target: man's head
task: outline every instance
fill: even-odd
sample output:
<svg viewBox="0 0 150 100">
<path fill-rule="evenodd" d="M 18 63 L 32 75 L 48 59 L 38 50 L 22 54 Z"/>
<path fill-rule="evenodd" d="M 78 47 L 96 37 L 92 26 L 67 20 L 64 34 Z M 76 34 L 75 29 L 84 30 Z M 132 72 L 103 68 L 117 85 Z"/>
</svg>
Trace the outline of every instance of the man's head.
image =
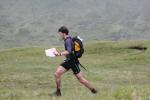
<svg viewBox="0 0 150 100">
<path fill-rule="evenodd" d="M 63 26 L 59 28 L 58 31 L 59 34 L 62 39 L 65 39 L 65 36 L 69 34 L 69 31 L 67 27 L 65 26 Z"/>
</svg>

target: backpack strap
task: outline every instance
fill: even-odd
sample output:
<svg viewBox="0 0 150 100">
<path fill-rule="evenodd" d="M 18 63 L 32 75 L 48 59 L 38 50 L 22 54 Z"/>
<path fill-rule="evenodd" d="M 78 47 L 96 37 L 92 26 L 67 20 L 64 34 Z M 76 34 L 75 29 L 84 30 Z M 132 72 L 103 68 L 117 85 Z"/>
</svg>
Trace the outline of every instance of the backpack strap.
<svg viewBox="0 0 150 100">
<path fill-rule="evenodd" d="M 87 72 L 87 70 L 79 61 L 80 66 L 86 70 Z"/>
<path fill-rule="evenodd" d="M 82 65 L 78 59 L 78 58 L 75 57 L 74 62 L 74 63 L 78 60 L 79 61 L 79 65 L 85 70 L 87 71 L 87 69 Z M 76 64 L 76 66 L 77 66 L 77 65 Z"/>
</svg>

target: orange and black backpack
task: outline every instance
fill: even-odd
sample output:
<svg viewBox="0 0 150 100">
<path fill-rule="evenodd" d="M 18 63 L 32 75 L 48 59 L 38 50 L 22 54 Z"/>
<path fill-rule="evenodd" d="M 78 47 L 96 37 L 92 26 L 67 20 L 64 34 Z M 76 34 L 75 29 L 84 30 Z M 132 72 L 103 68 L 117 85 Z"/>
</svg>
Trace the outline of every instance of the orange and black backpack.
<svg viewBox="0 0 150 100">
<path fill-rule="evenodd" d="M 81 58 L 84 52 L 84 48 L 82 40 L 83 42 L 83 39 L 82 39 L 78 36 L 72 38 L 73 43 L 74 47 L 73 45 L 74 49 L 74 56 L 77 58 Z"/>
</svg>

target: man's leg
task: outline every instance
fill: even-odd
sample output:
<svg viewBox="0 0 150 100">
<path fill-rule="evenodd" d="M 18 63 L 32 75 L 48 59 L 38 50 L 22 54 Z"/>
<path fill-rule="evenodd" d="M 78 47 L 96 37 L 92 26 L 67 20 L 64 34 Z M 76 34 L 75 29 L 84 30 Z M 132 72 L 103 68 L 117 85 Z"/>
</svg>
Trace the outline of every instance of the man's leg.
<svg viewBox="0 0 150 100">
<path fill-rule="evenodd" d="M 61 90 L 60 92 L 61 84 L 61 76 L 66 72 L 68 71 L 64 68 L 65 67 L 59 66 L 55 72 L 54 75 L 55 75 L 56 87 L 57 87 L 55 95 L 56 93 L 57 96 L 61 96 Z"/>
<path fill-rule="evenodd" d="M 80 82 L 81 83 L 85 86 L 90 90 L 91 90 L 92 93 L 97 93 L 97 91 L 92 85 L 90 82 L 91 81 L 86 80 L 81 71 L 79 73 L 75 75 Z"/>
</svg>

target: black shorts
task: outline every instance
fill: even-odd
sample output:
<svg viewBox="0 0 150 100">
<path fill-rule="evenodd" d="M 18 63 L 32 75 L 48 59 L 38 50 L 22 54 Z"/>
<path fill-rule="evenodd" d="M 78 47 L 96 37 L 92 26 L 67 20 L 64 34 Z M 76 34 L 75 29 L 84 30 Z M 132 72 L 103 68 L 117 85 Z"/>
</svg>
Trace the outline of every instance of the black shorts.
<svg viewBox="0 0 150 100">
<path fill-rule="evenodd" d="M 60 65 L 66 69 L 67 70 L 69 70 L 71 68 L 74 74 L 78 74 L 80 71 L 79 65 L 79 61 L 69 60 L 65 60 L 64 62 L 60 64 Z"/>
</svg>

